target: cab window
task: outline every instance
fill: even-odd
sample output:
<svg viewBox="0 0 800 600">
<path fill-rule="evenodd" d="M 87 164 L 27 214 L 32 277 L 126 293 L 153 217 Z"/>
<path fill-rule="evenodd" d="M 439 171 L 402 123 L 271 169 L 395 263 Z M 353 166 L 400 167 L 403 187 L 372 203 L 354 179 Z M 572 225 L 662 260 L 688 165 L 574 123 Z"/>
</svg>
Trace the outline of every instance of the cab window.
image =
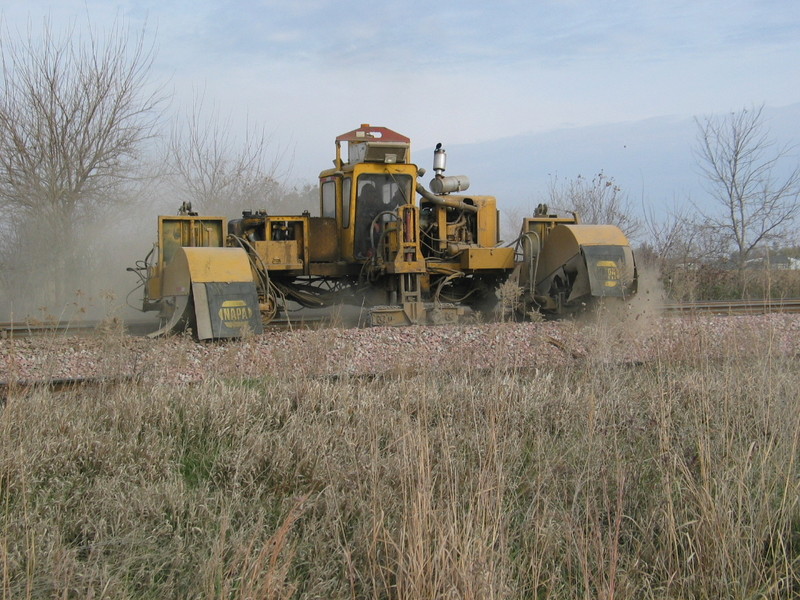
<svg viewBox="0 0 800 600">
<path fill-rule="evenodd" d="M 335 218 L 336 214 L 336 192 L 335 181 L 331 180 L 323 183 L 321 188 L 322 208 L 322 217 L 326 217 Z"/>
<path fill-rule="evenodd" d="M 379 240 L 384 224 L 393 218 L 392 214 L 398 207 L 412 202 L 412 179 L 410 175 L 401 174 L 381 173 L 383 174 L 364 174 L 358 177 L 357 186 L 356 210 L 354 238 L 355 245 L 354 252 L 357 259 L 369 256 Z"/>
<path fill-rule="evenodd" d="M 350 225 L 350 216 L 351 194 L 351 185 L 352 179 L 348 177 L 343 180 L 342 186 L 343 204 L 342 228 L 348 228 Z"/>
</svg>

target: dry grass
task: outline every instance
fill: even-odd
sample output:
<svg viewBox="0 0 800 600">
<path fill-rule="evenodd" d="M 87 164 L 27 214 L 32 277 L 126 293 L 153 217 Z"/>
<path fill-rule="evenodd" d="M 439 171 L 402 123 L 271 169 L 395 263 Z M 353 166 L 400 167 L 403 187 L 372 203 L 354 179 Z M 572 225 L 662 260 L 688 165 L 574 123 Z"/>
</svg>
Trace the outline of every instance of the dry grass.
<svg viewBox="0 0 800 600">
<path fill-rule="evenodd" d="M 671 300 L 680 302 L 689 301 L 747 299 L 754 299 L 758 300 L 767 298 L 775 300 L 800 297 L 800 273 L 796 270 L 760 269 L 747 269 L 741 272 L 730 268 L 718 268 L 701 264 L 698 268 L 684 269 L 668 269 L 661 278 L 667 295 Z"/>
<path fill-rule="evenodd" d="M 800 421 L 797 359 L 773 353 L 769 332 L 742 331 L 742 345 L 707 353 L 714 340 L 687 338 L 684 346 L 640 366 L 609 361 L 609 347 L 631 343 L 631 331 L 595 326 L 594 347 L 570 365 L 538 370 L 399 370 L 383 377 L 320 377 L 300 367 L 292 378 L 254 372 L 251 380 L 213 378 L 197 385 L 173 386 L 143 381 L 62 392 L 36 390 L 9 397 L 0 414 L 0 598 L 583 598 L 794 598 L 800 594 Z M 311 353 L 297 350 L 298 364 Z"/>
</svg>

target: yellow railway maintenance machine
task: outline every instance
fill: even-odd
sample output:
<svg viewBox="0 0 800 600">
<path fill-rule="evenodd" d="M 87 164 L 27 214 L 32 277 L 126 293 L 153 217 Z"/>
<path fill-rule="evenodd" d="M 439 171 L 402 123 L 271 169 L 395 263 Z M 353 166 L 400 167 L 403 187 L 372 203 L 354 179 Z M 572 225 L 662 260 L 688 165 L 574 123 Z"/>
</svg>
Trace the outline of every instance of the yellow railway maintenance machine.
<svg viewBox="0 0 800 600">
<path fill-rule="evenodd" d="M 320 215 L 273 215 L 264 210 L 243 212 L 242 218 L 201 217 L 184 204 L 177 217 L 159 217 L 159 237 L 154 250 L 134 269 L 144 281 L 143 310 L 159 310 L 164 325 L 154 336 L 190 327 L 200 339 L 235 337 L 246 331 L 258 332 L 291 302 L 311 308 L 345 302 L 369 308 L 371 325 L 398 325 L 453 323 L 470 310 L 488 311 L 497 303 L 497 287 L 510 279 L 520 289 L 520 314 L 535 310 L 556 314 L 582 307 L 599 297 L 628 297 L 636 291 L 636 269 L 628 240 L 618 228 L 608 225 L 580 225 L 576 216 L 565 217 L 549 214 L 544 205 L 522 223 L 520 236 L 513 245 L 500 245 L 499 216 L 495 197 L 464 194 L 470 184 L 465 176 L 445 176 L 445 152 L 439 143 L 434 153 L 434 176 L 427 190 L 418 180 L 426 172 L 412 163 L 410 139 L 387 128 L 365 125 L 337 137 L 334 167 L 320 173 Z"/>
</svg>

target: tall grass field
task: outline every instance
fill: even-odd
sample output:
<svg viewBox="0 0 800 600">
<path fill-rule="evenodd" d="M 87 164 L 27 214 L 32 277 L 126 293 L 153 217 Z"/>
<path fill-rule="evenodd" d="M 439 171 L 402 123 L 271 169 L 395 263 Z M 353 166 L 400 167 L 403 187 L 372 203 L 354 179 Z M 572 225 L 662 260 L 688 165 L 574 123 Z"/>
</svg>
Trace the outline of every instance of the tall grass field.
<svg viewBox="0 0 800 600">
<path fill-rule="evenodd" d="M 0 410 L 0 598 L 217 599 L 744 599 L 800 597 L 800 377 L 797 357 L 775 352 L 767 330 L 752 335 L 739 345 L 707 351 L 710 344 L 694 337 L 681 350 L 638 362 L 615 361 L 602 351 L 605 332 L 597 330 L 597 348 L 577 359 L 550 367 L 477 369 L 460 366 L 456 347 L 450 368 L 403 368 L 372 376 L 321 376 L 306 368 L 276 373 L 264 368 L 243 377 L 221 376 L 182 386 L 141 379 L 56 390 L 33 387 L 8 393 Z M 322 349 L 295 348 L 297 365 L 313 360 Z"/>
</svg>

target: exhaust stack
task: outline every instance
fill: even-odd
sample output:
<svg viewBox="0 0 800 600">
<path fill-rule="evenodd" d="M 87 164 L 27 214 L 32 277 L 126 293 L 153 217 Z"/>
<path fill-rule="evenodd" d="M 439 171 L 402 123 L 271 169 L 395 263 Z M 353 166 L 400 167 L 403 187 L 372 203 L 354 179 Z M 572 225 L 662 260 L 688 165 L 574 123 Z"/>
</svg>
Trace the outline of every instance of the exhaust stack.
<svg viewBox="0 0 800 600">
<path fill-rule="evenodd" d="M 434 153 L 433 169 L 435 173 L 435 178 L 431 180 L 429 186 L 431 191 L 435 194 L 445 194 L 467 190 L 470 184 L 467 176 L 463 175 L 445 177 L 443 174 L 446 169 L 446 152 L 441 143 L 437 143 Z"/>
</svg>

